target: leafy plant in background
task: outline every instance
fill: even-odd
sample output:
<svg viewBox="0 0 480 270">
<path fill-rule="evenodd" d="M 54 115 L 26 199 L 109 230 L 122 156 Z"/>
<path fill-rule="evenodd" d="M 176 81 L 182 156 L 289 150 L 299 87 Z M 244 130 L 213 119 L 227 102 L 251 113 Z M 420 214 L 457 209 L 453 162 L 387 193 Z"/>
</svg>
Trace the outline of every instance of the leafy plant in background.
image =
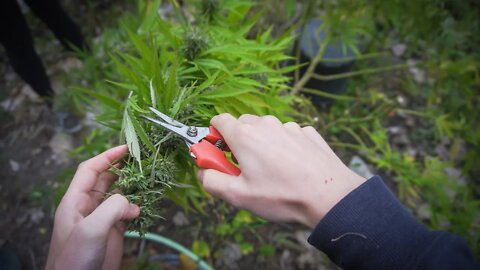
<svg viewBox="0 0 480 270">
<path fill-rule="evenodd" d="M 479 129 L 480 81 L 478 61 L 480 56 L 475 48 L 480 45 L 478 34 L 480 20 L 477 15 L 480 5 L 472 2 L 459 4 L 448 0 L 424 0 L 408 3 L 401 1 L 308 1 L 302 2 L 302 17 L 297 20 L 300 25 L 319 14 L 308 10 L 321 10 L 322 28 L 327 31 L 327 38 L 320 43 L 318 54 L 308 63 L 308 69 L 302 76 L 296 71 L 292 94 L 305 93 L 323 96 L 337 101 L 327 113 L 318 116 L 318 129 L 336 146 L 352 150 L 362 155 L 394 179 L 400 198 L 419 215 L 417 208 L 420 202 L 427 202 L 429 216 L 423 221 L 433 229 L 447 229 L 459 234 L 469 241 L 477 256 L 480 256 L 478 192 L 475 182 L 459 183 L 445 172 L 451 167 L 461 167 L 465 176 L 475 180 L 478 176 L 480 166 Z M 399 115 L 409 115 L 429 124 L 436 140 L 428 143 L 439 144 L 441 139 L 450 138 L 449 157 L 439 157 L 433 152 L 416 158 L 392 148 L 386 128 L 391 119 Z M 355 48 L 362 39 L 365 52 L 352 58 L 337 60 L 342 61 L 357 60 L 356 70 L 340 74 L 330 75 L 315 74 L 315 68 L 319 63 L 330 61 L 322 57 L 327 44 L 340 39 L 345 47 Z M 385 49 L 401 41 L 407 44 L 406 56 L 415 56 L 417 65 L 427 71 L 430 80 L 420 83 L 412 83 L 408 74 L 402 71 L 416 65 L 411 63 L 393 63 Z M 318 89 L 304 88 L 309 79 L 330 80 L 355 77 L 351 87 L 356 90 L 346 95 L 333 95 Z M 398 91 L 414 102 L 413 110 L 405 108 L 395 101 Z M 400 89 L 379 90 L 366 88 L 375 81 L 384 87 L 391 87 L 403 79 Z M 395 74 L 381 75 L 377 73 L 398 70 Z M 379 81 L 391 80 L 392 75 L 395 83 L 379 83 Z M 466 154 L 462 155 L 462 147 L 466 149 Z"/>
<path fill-rule="evenodd" d="M 123 30 L 130 45 L 128 49 L 111 52 L 115 75 L 108 84 L 94 90 L 82 89 L 78 91 L 95 98 L 94 106 L 101 105 L 101 113 L 96 116 L 98 122 L 122 134 L 131 151 L 122 169 L 113 169 L 120 177 L 115 186 L 131 201 L 141 206 L 141 216 L 130 224 L 130 228 L 144 232 L 159 215 L 158 202 L 165 196 L 185 207 L 192 205 L 202 212 L 199 197 L 204 195 L 195 176 L 195 167 L 183 143 L 166 131 L 143 120 L 140 116 L 149 114 L 148 107 L 153 107 L 184 123 L 194 125 L 208 125 L 211 118 L 219 113 L 228 112 L 236 116 L 247 113 L 262 115 L 268 114 L 275 115 L 283 121 L 297 119 L 301 121 L 305 118 L 292 108 L 293 102 L 303 100 L 286 93 L 288 78 L 284 74 L 294 69 L 280 66 L 281 62 L 290 58 L 283 53 L 293 39 L 288 33 L 277 39 L 272 39 L 268 30 L 251 39 L 246 36 L 256 22 L 258 15 L 247 16 L 252 5 L 249 1 L 204 1 L 202 5 L 196 5 L 192 12 L 199 14 L 204 11 L 210 14 L 199 21 L 187 21 L 181 13 L 176 2 L 172 2 L 178 16 L 168 19 L 161 19 L 157 13 L 160 3 L 147 1 L 138 8 L 146 13 L 141 16 L 131 17 L 123 22 Z"/>
<path fill-rule="evenodd" d="M 76 91 L 74 96 L 83 102 L 93 102 L 98 121 L 108 128 L 97 129 L 80 152 L 99 152 L 117 139 L 122 127 L 129 137 L 129 145 L 138 145 L 122 170 L 117 171 L 121 176 L 120 188 L 135 202 L 145 207 L 142 217 L 132 225 L 143 232 L 159 213 L 154 206 L 163 195 L 185 207 L 192 206 L 202 213 L 204 204 L 201 198 L 205 195 L 195 179 L 195 169 L 185 147 L 173 136 L 144 122 L 139 116 L 148 113 L 147 108 L 151 105 L 183 122 L 198 125 L 208 125 L 209 119 L 217 113 L 229 112 L 237 116 L 243 113 L 273 114 L 285 121 L 294 119 L 305 124 L 317 120 L 317 127 L 336 150 L 345 149 L 361 154 L 394 182 L 400 198 L 431 228 L 450 230 L 461 235 L 469 241 L 476 255 L 480 256 L 478 191 L 473 188 L 475 182 L 458 183 L 445 173 L 446 168 L 461 167 L 465 176 L 476 179 L 480 167 L 479 80 L 478 30 L 480 23 L 477 3 L 458 4 L 449 0 L 423 0 L 410 3 L 399 1 L 302 1 L 301 5 L 285 0 L 282 9 L 290 16 L 277 17 L 293 19 L 272 29 L 267 18 L 252 12 L 252 3 L 243 1 L 207 1 L 191 3 L 181 9 L 174 0 L 175 17 L 157 16 L 158 2 L 140 2 L 138 10 L 145 12 L 122 19 L 123 28 L 105 42 L 115 46 L 99 70 L 93 64 L 91 69 L 97 72 L 93 87 Z M 291 42 L 291 34 L 284 31 L 296 24 L 300 25 L 322 10 L 324 26 L 331 34 L 328 40 L 342 40 L 345 45 L 356 48 L 355 35 L 360 32 L 366 37 L 365 52 L 345 61 L 357 60 L 356 70 L 343 74 L 325 76 L 313 73 L 316 64 L 325 61 L 322 50 L 309 64 L 312 72 L 302 79 L 296 71 L 292 88 L 287 85 L 288 79 L 284 74 L 294 71 L 295 67 L 281 67 L 280 62 L 290 59 L 283 53 Z M 443 137 L 452 140 L 448 159 L 443 159 L 431 151 L 416 157 L 394 149 L 386 129 L 392 118 L 409 115 L 424 125 L 431 137 L 430 144 L 438 144 Z M 409 64 L 392 62 L 386 49 L 400 41 L 407 44 L 406 57 L 417 56 L 420 67 L 426 70 L 430 80 L 423 83 L 413 83 L 407 71 Z M 321 113 L 311 110 L 308 115 L 301 115 L 292 109 L 292 103 L 308 104 L 295 94 L 316 93 L 338 101 L 328 110 Z M 329 80 L 341 78 L 354 78 L 346 95 L 334 95 L 304 87 L 304 82 L 311 78 Z M 232 223 L 217 231 L 219 237 L 233 238 L 239 244 L 245 241 L 235 236 L 239 232 L 245 232 L 250 225 L 242 223 L 237 228 Z M 254 9 L 277 15 L 277 1 L 261 1 Z M 412 100 L 407 109 L 396 101 L 398 92 Z M 206 242 L 199 240 L 193 249 L 204 249 Z M 427 205 L 427 215 L 421 214 L 418 205 Z M 108 84 L 98 82 L 98 77 L 110 79 Z M 467 155 L 460 155 L 462 145 L 466 145 Z M 397 69 L 394 74 L 378 74 Z"/>
</svg>

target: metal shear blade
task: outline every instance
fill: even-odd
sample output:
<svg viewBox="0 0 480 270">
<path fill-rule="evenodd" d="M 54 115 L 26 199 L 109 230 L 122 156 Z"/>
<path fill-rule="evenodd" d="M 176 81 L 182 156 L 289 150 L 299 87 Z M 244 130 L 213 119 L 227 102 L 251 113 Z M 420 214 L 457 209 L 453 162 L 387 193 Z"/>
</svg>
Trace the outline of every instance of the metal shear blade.
<svg viewBox="0 0 480 270">
<path fill-rule="evenodd" d="M 181 128 L 181 127 L 185 127 L 187 126 L 182 123 L 177 121 L 164 114 L 152 107 L 149 107 L 150 111 L 151 111 L 166 122 L 170 124 L 171 125 Z"/>
<path fill-rule="evenodd" d="M 156 115 L 164 121 L 164 122 L 158 120 L 147 116 L 142 116 L 146 119 L 165 128 L 170 131 L 184 139 L 188 146 L 197 143 L 206 135 L 200 134 L 196 136 L 188 136 L 188 129 L 192 128 L 182 123 L 172 119 L 166 115 L 160 112 L 151 106 L 149 109 Z"/>
</svg>

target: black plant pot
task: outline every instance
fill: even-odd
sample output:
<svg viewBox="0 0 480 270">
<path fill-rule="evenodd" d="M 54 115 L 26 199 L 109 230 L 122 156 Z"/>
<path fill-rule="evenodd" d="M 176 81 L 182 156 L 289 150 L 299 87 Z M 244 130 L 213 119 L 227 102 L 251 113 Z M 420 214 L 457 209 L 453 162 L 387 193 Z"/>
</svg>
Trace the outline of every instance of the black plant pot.
<svg viewBox="0 0 480 270">
<path fill-rule="evenodd" d="M 344 73 L 350 71 L 354 63 L 353 61 L 331 62 L 331 60 L 342 60 L 342 59 L 354 57 L 355 53 L 349 48 L 342 52 L 342 42 L 337 42 L 328 44 L 323 57 L 321 62 L 315 67 L 315 73 L 321 75 L 334 75 Z M 327 35 L 323 30 L 319 30 L 322 22 L 320 19 L 313 19 L 306 24 L 302 30 L 300 39 L 296 46 L 300 46 L 300 63 L 309 63 L 317 55 L 320 45 Z M 338 95 L 344 93 L 347 87 L 347 79 L 321 80 L 311 77 L 304 87 Z M 313 104 L 318 105 L 330 104 L 334 101 L 332 99 L 312 94 L 305 94 L 311 98 Z M 300 77 L 303 76 L 308 68 L 308 64 L 300 68 Z"/>
</svg>

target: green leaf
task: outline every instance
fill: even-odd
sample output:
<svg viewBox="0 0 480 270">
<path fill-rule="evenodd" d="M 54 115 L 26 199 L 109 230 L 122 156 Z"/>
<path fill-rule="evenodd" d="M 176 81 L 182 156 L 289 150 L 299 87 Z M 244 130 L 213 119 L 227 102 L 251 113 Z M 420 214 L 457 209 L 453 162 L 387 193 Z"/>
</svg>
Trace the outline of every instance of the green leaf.
<svg viewBox="0 0 480 270">
<path fill-rule="evenodd" d="M 156 103 L 156 95 L 155 90 L 152 83 L 152 78 L 149 83 L 150 93 L 151 100 L 152 106 L 152 107 L 157 108 Z"/>
<path fill-rule="evenodd" d="M 252 88 L 246 88 L 238 87 L 234 88 L 229 86 L 219 86 L 219 87 L 212 90 L 206 92 L 201 95 L 202 98 L 214 99 L 219 98 L 223 98 L 235 96 L 242 94 L 248 93 L 254 91 L 254 89 Z"/>
<path fill-rule="evenodd" d="M 101 93 L 93 91 L 88 89 L 80 88 L 76 88 L 76 90 L 83 92 L 97 99 L 103 104 L 115 109 L 121 107 L 122 105 L 119 101 L 115 99 L 110 96 L 105 95 Z"/>
<path fill-rule="evenodd" d="M 125 109 L 123 118 L 122 125 L 123 132 L 125 136 L 126 143 L 128 146 L 130 154 L 135 158 L 139 165 L 140 171 L 141 169 L 142 172 L 140 147 L 136 132 L 135 131 L 130 115 L 128 111 L 128 102 L 127 100 L 127 105 Z"/>
<path fill-rule="evenodd" d="M 262 257 L 269 257 L 275 254 L 275 248 L 271 245 L 267 244 L 263 244 L 259 249 L 259 252 Z"/>
<path fill-rule="evenodd" d="M 252 223 L 253 219 L 251 213 L 245 210 L 239 210 L 234 218 L 233 223 L 236 224 L 248 224 Z"/>
<path fill-rule="evenodd" d="M 221 70 L 227 72 L 225 73 L 229 73 L 229 71 L 225 65 L 221 62 L 217 60 L 213 59 L 199 59 L 195 60 L 195 62 L 199 67 L 200 68 L 210 68 L 216 70 Z"/>
<path fill-rule="evenodd" d="M 197 255 L 201 257 L 209 257 L 211 252 L 210 249 L 209 245 L 204 241 L 200 240 L 197 240 L 193 242 L 192 247 L 192 251 Z"/>
<path fill-rule="evenodd" d="M 154 152 L 157 150 L 156 149 L 153 144 L 150 140 L 144 129 L 135 116 L 129 114 L 131 122 L 133 125 L 134 129 L 141 140 L 147 147 L 150 151 Z"/>
<path fill-rule="evenodd" d="M 249 243 L 245 242 L 244 242 L 240 244 L 240 248 L 243 254 L 246 255 L 252 252 L 253 252 L 253 245 Z"/>
</svg>

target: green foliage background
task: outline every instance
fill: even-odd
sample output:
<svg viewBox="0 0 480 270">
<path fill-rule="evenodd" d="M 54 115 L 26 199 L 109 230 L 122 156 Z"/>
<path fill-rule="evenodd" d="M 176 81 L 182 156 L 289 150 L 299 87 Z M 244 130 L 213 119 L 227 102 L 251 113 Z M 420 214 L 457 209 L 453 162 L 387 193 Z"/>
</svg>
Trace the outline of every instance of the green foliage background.
<svg viewBox="0 0 480 270">
<path fill-rule="evenodd" d="M 138 13 L 121 17 L 121 28 L 104 32 L 102 39 L 93 48 L 95 57 L 86 57 L 84 73 L 72 74 L 87 82 L 84 87 L 70 93 L 72 103 L 81 109 L 87 103 L 97 116 L 97 121 L 108 128 L 97 128 L 75 153 L 89 156 L 120 142 L 116 139 L 125 135 L 132 151 L 125 167 L 117 172 L 121 177 L 118 186 L 132 201 L 142 205 L 142 216 L 131 227 L 144 232 L 160 214 L 155 206 L 164 195 L 181 206 L 203 212 L 205 194 L 195 179 L 195 167 L 181 141 L 142 120 L 141 115 L 149 114 L 147 107 L 153 106 L 179 120 L 192 125 L 208 125 L 210 118 L 219 113 L 228 112 L 236 116 L 245 113 L 277 115 L 284 122 L 294 120 L 304 125 L 314 125 L 334 148 L 343 155 L 359 154 L 380 169 L 380 173 L 392 182 L 401 200 L 432 229 L 448 230 L 467 238 L 476 256 L 480 256 L 480 219 L 478 182 L 480 163 L 480 71 L 479 5 L 474 1 L 427 0 L 407 1 L 358 0 L 316 1 L 273 0 L 257 1 L 188 1 L 183 8 L 172 0 L 175 16 L 157 15 L 159 1 L 138 1 Z M 355 71 L 334 76 L 322 76 L 313 72 L 315 66 L 323 61 L 323 49 L 310 63 L 299 63 L 298 52 L 290 53 L 294 37 L 290 31 L 315 17 L 321 17 L 328 37 L 321 45 L 341 40 L 345 48 L 355 49 L 360 41 L 365 49 L 351 60 L 356 60 Z M 413 155 L 395 148 L 386 128 L 396 121 L 404 121 L 413 117 L 417 124 L 408 135 L 423 154 Z M 305 88 L 304 83 L 312 78 L 327 80 L 349 77 L 350 83 L 347 93 L 337 95 Z M 415 66 L 425 71 L 429 79 L 424 82 L 415 82 L 407 70 L 413 65 L 393 61 L 388 48 L 400 42 L 406 44 L 407 50 L 402 60 L 413 58 L 417 60 Z M 236 238 L 255 222 L 230 224 L 226 221 L 216 232 L 218 238 L 229 236 Z M 328 109 L 314 109 L 301 93 L 311 93 L 332 98 L 337 101 Z M 461 168 L 467 183 L 461 183 L 445 172 L 449 168 Z M 432 148 L 446 140 L 450 141 L 446 158 L 438 155 Z M 299 74 L 298 67 L 302 64 L 313 67 L 311 73 Z M 417 206 L 427 204 L 428 218 L 422 217 Z M 400 96 L 411 102 L 407 105 L 398 102 Z M 297 62 L 292 66 L 285 66 L 286 61 Z M 462 146 L 466 149 L 466 154 L 460 154 Z"/>
</svg>

